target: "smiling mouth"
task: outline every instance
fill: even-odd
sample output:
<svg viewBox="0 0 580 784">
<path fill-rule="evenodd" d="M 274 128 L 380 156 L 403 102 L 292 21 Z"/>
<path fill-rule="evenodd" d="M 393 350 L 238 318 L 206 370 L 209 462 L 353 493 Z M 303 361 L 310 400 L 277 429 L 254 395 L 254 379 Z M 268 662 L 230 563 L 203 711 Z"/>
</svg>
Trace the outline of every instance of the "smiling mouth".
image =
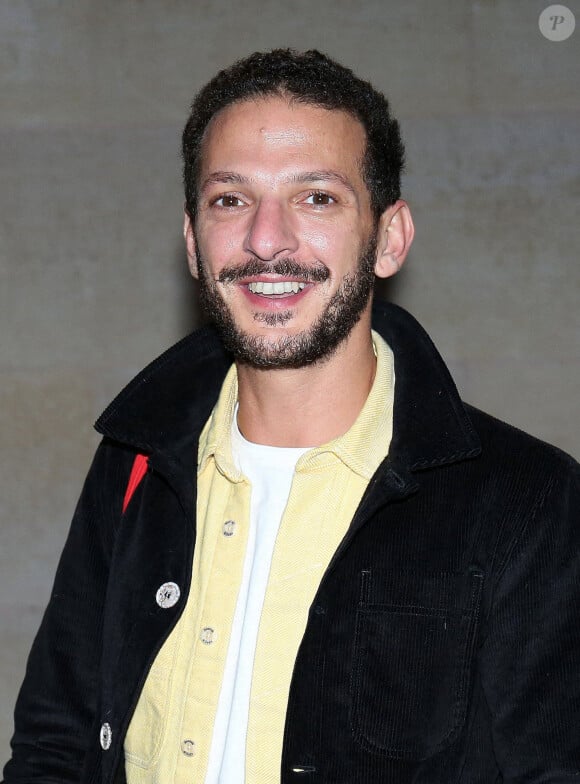
<svg viewBox="0 0 580 784">
<path fill-rule="evenodd" d="M 252 282 L 248 284 L 248 288 L 251 293 L 266 296 L 281 296 L 298 293 L 304 289 L 306 284 L 298 281 L 278 281 L 274 282 L 266 281 L 261 281 L 257 282 Z"/>
</svg>

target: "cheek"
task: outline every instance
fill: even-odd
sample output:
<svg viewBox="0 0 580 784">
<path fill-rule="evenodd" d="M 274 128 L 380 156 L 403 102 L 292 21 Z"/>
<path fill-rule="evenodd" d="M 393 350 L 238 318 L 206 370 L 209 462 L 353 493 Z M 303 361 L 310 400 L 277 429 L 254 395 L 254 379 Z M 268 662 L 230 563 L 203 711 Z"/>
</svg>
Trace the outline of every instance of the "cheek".
<svg viewBox="0 0 580 784">
<path fill-rule="evenodd" d="M 342 268 L 347 268 L 355 264 L 359 254 L 359 244 L 360 238 L 357 230 L 345 231 L 343 227 L 333 226 L 332 228 L 318 229 L 311 229 L 304 237 L 312 254 L 332 269 L 338 271 Z"/>
<path fill-rule="evenodd" d="M 332 232 L 318 228 L 310 228 L 302 234 L 306 244 L 316 253 L 325 254 L 335 246 L 336 240 Z"/>
<path fill-rule="evenodd" d="M 239 253 L 240 244 L 238 238 L 233 235 L 233 232 L 229 232 L 223 240 L 223 244 L 224 252 L 230 254 L 234 254 L 237 250 Z"/>
<path fill-rule="evenodd" d="M 238 261 L 240 252 L 239 244 L 233 232 L 219 229 L 219 231 L 215 229 L 205 235 L 200 235 L 198 242 L 199 251 L 207 266 L 216 271 L 227 265 L 231 264 L 237 257 Z"/>
<path fill-rule="evenodd" d="M 210 243 L 208 243 L 217 259 L 223 263 L 230 263 L 236 259 L 239 261 L 240 256 L 243 252 L 244 242 L 247 232 L 247 228 L 242 220 L 232 221 L 215 224 L 209 234 Z"/>
</svg>

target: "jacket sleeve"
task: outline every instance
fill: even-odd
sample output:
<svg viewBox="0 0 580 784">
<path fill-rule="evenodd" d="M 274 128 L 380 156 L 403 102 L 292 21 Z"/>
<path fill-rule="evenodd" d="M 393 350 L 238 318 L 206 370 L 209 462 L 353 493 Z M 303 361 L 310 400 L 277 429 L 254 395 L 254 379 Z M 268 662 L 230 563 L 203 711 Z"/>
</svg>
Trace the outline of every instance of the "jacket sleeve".
<svg viewBox="0 0 580 784">
<path fill-rule="evenodd" d="M 109 568 L 115 532 L 120 521 L 123 496 L 134 456 L 130 451 L 105 441 L 98 448 L 84 486 L 58 567 L 51 596 L 28 660 L 25 678 L 15 707 L 15 730 L 11 743 L 13 756 L 4 769 L 5 784 L 45 784 L 57 782 L 80 782 L 87 748 L 95 742 L 92 736 L 97 710 L 102 642 L 102 623 Z"/>
<path fill-rule="evenodd" d="M 551 477 L 546 475 L 543 490 L 526 516 L 519 531 L 513 531 L 509 550 L 502 554 L 501 572 L 494 594 L 487 637 L 480 653 L 483 687 L 491 714 L 495 753 L 505 784 L 556 784 L 580 780 L 580 466 L 563 455 Z"/>
</svg>

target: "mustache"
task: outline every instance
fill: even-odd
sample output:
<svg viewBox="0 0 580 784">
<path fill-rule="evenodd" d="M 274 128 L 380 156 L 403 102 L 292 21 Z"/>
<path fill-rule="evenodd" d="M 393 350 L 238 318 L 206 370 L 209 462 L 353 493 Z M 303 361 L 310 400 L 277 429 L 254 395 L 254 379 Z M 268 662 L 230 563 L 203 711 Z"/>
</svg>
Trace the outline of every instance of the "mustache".
<svg viewBox="0 0 580 784">
<path fill-rule="evenodd" d="M 297 262 L 290 257 L 272 262 L 265 262 L 259 259 L 251 259 L 242 264 L 223 268 L 215 280 L 221 283 L 232 283 L 250 277 L 266 274 L 273 274 L 292 278 L 293 280 L 318 283 L 326 281 L 330 276 L 330 269 L 318 261 L 314 266 L 306 266 Z"/>
</svg>

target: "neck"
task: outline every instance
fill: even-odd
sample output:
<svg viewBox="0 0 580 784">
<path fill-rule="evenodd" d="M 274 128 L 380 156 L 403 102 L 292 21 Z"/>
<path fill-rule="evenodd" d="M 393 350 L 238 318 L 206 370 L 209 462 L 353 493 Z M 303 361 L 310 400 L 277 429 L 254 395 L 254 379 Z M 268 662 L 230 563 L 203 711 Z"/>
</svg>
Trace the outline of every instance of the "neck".
<svg viewBox="0 0 580 784">
<path fill-rule="evenodd" d="M 358 416 L 368 396 L 374 379 L 376 364 L 370 330 L 370 319 L 362 319 L 348 337 L 328 359 L 301 368 L 264 370 L 238 364 L 239 407 L 238 422 L 241 433 L 250 441 L 261 444 L 284 447 L 311 447 L 321 445 L 347 432 Z"/>
</svg>

